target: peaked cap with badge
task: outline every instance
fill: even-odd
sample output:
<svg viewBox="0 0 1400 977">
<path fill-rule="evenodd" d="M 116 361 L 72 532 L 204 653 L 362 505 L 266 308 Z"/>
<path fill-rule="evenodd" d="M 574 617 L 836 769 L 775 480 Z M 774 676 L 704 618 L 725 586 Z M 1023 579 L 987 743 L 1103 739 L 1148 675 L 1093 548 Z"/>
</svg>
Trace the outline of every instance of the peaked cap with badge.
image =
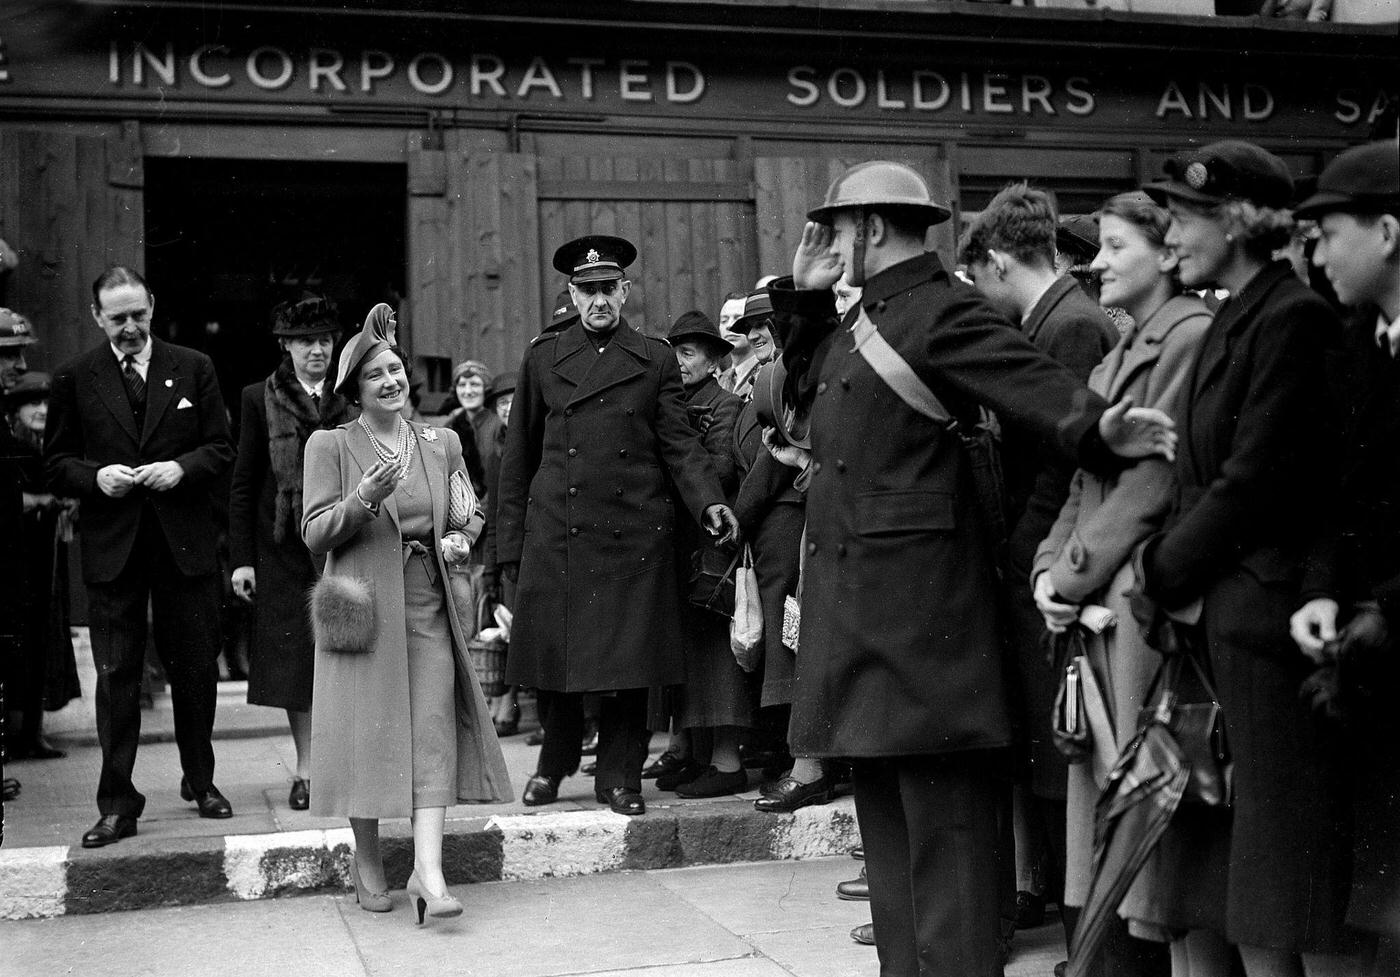
<svg viewBox="0 0 1400 977">
<path fill-rule="evenodd" d="M 1224 140 L 1172 156 L 1163 165 L 1164 179 L 1146 185 L 1142 188 L 1155 202 L 1164 206 L 1169 198 L 1174 198 L 1200 205 L 1215 205 L 1229 199 L 1246 199 L 1258 205 L 1278 209 L 1288 208 L 1293 203 L 1294 183 L 1287 167 L 1279 157 L 1252 143 L 1236 140 Z"/>
<path fill-rule="evenodd" d="M 636 247 L 623 238 L 606 235 L 588 235 L 569 242 L 557 249 L 553 258 L 553 268 L 569 276 L 570 284 L 619 280 L 625 277 L 623 270 L 637 258 Z"/>
<path fill-rule="evenodd" d="M 27 318 L 19 313 L 6 308 L 0 308 L 0 347 L 28 346 L 37 342 Z"/>
</svg>

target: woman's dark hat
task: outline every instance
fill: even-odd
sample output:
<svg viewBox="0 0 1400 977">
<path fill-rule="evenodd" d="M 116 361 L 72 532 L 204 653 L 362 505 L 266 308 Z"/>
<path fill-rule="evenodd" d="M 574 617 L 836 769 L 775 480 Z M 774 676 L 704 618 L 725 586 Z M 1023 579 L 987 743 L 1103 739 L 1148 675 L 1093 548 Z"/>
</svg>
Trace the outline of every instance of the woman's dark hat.
<svg viewBox="0 0 1400 977">
<path fill-rule="evenodd" d="M 604 235 L 589 235 L 566 243 L 555 252 L 552 267 L 568 276 L 571 284 L 599 281 L 619 280 L 624 277 L 623 270 L 636 259 L 637 250 L 631 243 L 622 238 Z"/>
<path fill-rule="evenodd" d="M 1395 139 L 1353 147 L 1340 154 L 1318 176 L 1314 192 L 1295 211 L 1295 217 L 1315 219 L 1333 212 L 1368 214 L 1395 212 L 1400 206 L 1400 144 Z"/>
<path fill-rule="evenodd" d="M 1056 244 L 1057 250 L 1073 259 L 1076 264 L 1088 264 L 1099 252 L 1099 220 L 1095 214 L 1062 216 L 1059 220 L 1056 233 Z"/>
<path fill-rule="evenodd" d="M 673 347 L 683 342 L 696 341 L 706 345 L 719 356 L 731 352 L 734 347 L 721 336 L 715 324 L 704 312 L 694 310 L 680 315 L 666 338 Z"/>
<path fill-rule="evenodd" d="M 745 299 L 743 313 L 730 327 L 731 331 L 738 334 L 746 334 L 753 328 L 771 317 L 773 313 L 773 308 L 769 291 L 765 288 L 749 294 Z"/>
<path fill-rule="evenodd" d="M 569 291 L 565 289 L 556 296 L 550 314 L 550 320 L 543 331 L 547 333 L 561 330 L 566 328 L 578 320 L 579 316 Z"/>
<path fill-rule="evenodd" d="M 1236 140 L 1225 140 L 1173 156 L 1164 163 L 1163 169 L 1166 179 L 1148 184 L 1142 188 L 1157 204 L 1164 205 L 1170 197 L 1202 205 L 1214 205 L 1228 199 L 1245 199 L 1258 205 L 1278 209 L 1288 208 L 1293 201 L 1294 183 L 1287 167 L 1280 158 L 1254 144 Z"/>
<path fill-rule="evenodd" d="M 341 332 L 338 310 L 334 302 L 322 295 L 307 293 L 300 300 L 281 303 L 273 311 L 272 335 L 281 338 L 304 337 L 329 334 L 335 336 Z"/>
<path fill-rule="evenodd" d="M 334 390 L 344 395 L 355 382 L 360 366 L 368 359 L 396 345 L 396 322 L 394 310 L 386 303 L 379 303 L 370 310 L 360 331 L 346 343 L 340 355 Z"/>
<path fill-rule="evenodd" d="M 30 371 L 21 375 L 12 387 L 4 393 L 4 401 L 8 407 L 15 407 L 29 402 L 47 399 L 51 392 L 51 375 L 42 371 Z"/>
<path fill-rule="evenodd" d="M 508 371 L 495 377 L 486 390 L 484 397 L 484 405 L 489 407 L 500 397 L 515 392 L 518 375 L 515 371 Z"/>
</svg>

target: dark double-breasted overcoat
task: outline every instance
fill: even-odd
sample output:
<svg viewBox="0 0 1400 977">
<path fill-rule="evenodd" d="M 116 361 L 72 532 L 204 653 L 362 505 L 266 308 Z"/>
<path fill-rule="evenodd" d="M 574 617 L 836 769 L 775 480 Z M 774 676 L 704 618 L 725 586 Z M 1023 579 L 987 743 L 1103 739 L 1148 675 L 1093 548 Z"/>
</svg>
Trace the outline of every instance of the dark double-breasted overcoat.
<svg viewBox="0 0 1400 977">
<path fill-rule="evenodd" d="M 1003 747 L 1010 743 L 1006 676 L 992 560 L 964 451 L 955 436 L 906 405 L 853 347 L 848 331 L 836 324 L 832 295 L 825 291 L 794 291 L 785 279 L 771 289 L 780 332 L 788 340 L 827 332 L 805 369 L 811 396 L 812 476 L 808 491 L 801 625 L 790 740 L 795 755 L 868 757 L 924 755 Z M 1084 468 L 1115 468 L 1094 431 L 1105 404 L 1064 369 L 1045 357 L 973 289 L 952 280 L 934 255 L 927 254 L 887 269 L 867 280 L 861 302 L 880 332 L 956 417 L 974 421 L 978 404 L 993 408 L 1008 423 L 1024 424 Z M 785 359 L 797 365 L 802 351 L 784 344 Z"/>
<path fill-rule="evenodd" d="M 623 320 L 603 347 L 579 324 L 537 338 L 523 357 L 501 466 L 496 541 L 498 562 L 520 564 L 507 680 L 562 693 L 670 685 L 683 680 L 674 543 L 676 519 L 700 520 L 706 507 L 726 501 L 713 465 L 687 420 L 675 355 L 667 343 L 636 332 Z M 687 511 L 676 513 L 669 488 L 672 482 Z"/>
<path fill-rule="evenodd" d="M 1211 922 L 1233 943 L 1303 951 L 1335 949 L 1345 911 L 1350 840 L 1346 783 L 1334 736 L 1298 692 L 1313 667 L 1289 637 L 1289 618 L 1298 605 L 1305 556 L 1322 520 L 1326 480 L 1334 478 L 1337 438 L 1330 416 L 1326 368 L 1341 333 L 1336 316 L 1322 298 L 1298 281 L 1287 262 L 1276 262 L 1262 269 L 1220 308 L 1199 349 L 1180 416 L 1176 498 L 1163 532 L 1149 540 L 1144 556 L 1147 593 L 1168 608 L 1190 608 L 1196 601 L 1234 762 L 1234 802 L 1226 824 L 1218 827 L 1224 891 L 1167 868 L 1185 883 L 1180 909 L 1191 918 L 1163 918 L 1163 924 Z M 1205 842 L 1195 841 L 1191 855 L 1198 858 Z M 1186 810 L 1179 817 L 1200 821 Z"/>
</svg>

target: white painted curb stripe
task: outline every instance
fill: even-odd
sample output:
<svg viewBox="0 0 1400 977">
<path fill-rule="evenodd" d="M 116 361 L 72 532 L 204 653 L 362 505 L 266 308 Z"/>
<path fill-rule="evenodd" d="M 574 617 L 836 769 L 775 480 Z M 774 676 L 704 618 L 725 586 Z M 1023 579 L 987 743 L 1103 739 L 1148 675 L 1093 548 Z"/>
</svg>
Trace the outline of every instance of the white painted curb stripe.
<svg viewBox="0 0 1400 977">
<path fill-rule="evenodd" d="M 353 847 L 352 833 L 348 827 L 328 830 L 312 830 L 253 835 L 230 835 L 225 838 L 224 870 L 229 891 L 240 899 L 253 900 L 278 891 L 309 889 L 332 884 L 347 885 L 349 857 Z"/>
<path fill-rule="evenodd" d="M 0 849 L 0 919 L 46 918 L 64 915 L 67 889 L 68 846 Z"/>
<path fill-rule="evenodd" d="M 496 829 L 502 833 L 502 881 L 511 881 L 592 874 L 620 869 L 626 858 L 626 831 L 631 818 L 609 811 L 492 817 L 486 830 Z"/>
</svg>

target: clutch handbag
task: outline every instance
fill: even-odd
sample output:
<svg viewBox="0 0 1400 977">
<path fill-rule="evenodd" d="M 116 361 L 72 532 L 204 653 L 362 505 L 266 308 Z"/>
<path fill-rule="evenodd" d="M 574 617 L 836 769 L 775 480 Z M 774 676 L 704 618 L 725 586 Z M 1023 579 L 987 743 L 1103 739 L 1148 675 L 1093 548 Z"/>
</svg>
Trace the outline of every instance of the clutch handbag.
<svg viewBox="0 0 1400 977">
<path fill-rule="evenodd" d="M 449 531 L 461 531 L 467 528 L 472 517 L 478 511 L 478 500 L 464 471 L 456 470 L 449 475 L 449 501 L 447 519 L 447 527 Z"/>
</svg>

